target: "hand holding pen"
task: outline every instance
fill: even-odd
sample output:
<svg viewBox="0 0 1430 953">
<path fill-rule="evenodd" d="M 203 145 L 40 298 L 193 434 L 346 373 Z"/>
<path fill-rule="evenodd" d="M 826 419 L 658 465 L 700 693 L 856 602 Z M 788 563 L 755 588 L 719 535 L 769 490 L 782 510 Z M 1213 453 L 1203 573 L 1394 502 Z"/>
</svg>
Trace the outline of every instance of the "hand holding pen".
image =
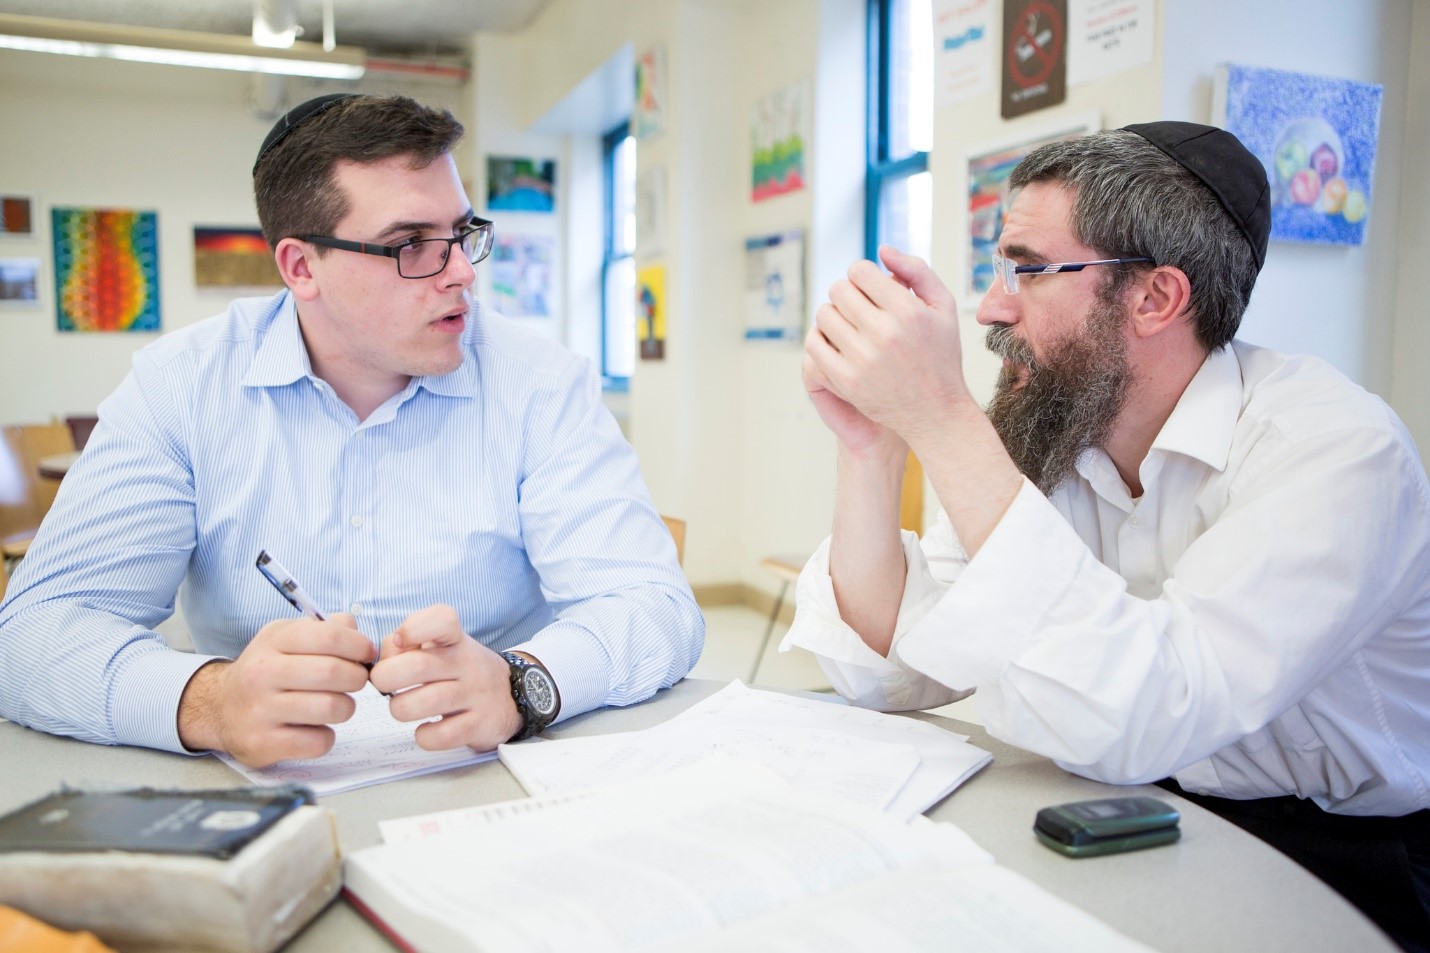
<svg viewBox="0 0 1430 953">
<path fill-rule="evenodd" d="M 227 752 L 250 767 L 264 767 L 279 760 L 316 758 L 330 750 L 337 739 L 332 726 L 350 720 L 357 707 L 352 695 L 368 684 L 370 667 L 377 654 L 376 647 L 360 632 L 351 616 L 323 613 L 286 570 L 265 552 L 259 555 L 258 569 L 306 619 L 279 618 L 259 628 L 236 658 L 207 660 L 191 677 L 180 698 L 178 720 L 179 741 L 191 751 L 212 750 Z"/>
<path fill-rule="evenodd" d="M 320 621 L 326 621 L 327 617 L 318 607 L 315 601 L 282 565 L 268 553 L 266 549 L 259 552 L 255 565 L 264 576 L 295 609 L 305 616 Z M 373 663 L 369 662 L 366 666 L 370 669 Z"/>
</svg>

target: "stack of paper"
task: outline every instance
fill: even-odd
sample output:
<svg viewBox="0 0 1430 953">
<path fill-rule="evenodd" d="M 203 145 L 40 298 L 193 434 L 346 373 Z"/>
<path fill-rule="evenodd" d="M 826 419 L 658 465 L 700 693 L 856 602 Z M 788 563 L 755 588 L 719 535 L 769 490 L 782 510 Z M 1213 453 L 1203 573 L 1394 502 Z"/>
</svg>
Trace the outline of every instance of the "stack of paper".
<svg viewBox="0 0 1430 953">
<path fill-rule="evenodd" d="M 499 746 L 500 758 L 530 795 L 557 795 L 658 776 L 717 754 L 727 754 L 762 763 L 799 790 L 823 792 L 906 819 L 926 811 L 992 759 L 961 736 L 923 722 L 816 699 L 755 690 L 735 682 L 680 715 L 654 728 L 629 733 Z"/>
<path fill-rule="evenodd" d="M 409 819 L 408 833 L 427 832 L 354 852 L 346 861 L 345 891 L 355 906 L 402 947 L 423 953 L 476 950 L 488 953 L 562 951 L 810 950 L 845 953 L 876 949 L 938 952 L 949 949 L 1147 953 L 1142 946 L 1002 867 L 954 825 L 918 818 L 905 822 L 878 811 L 795 790 L 757 763 L 718 756 L 665 776 L 556 802 L 541 799 L 467 810 L 464 823 L 454 826 L 450 813 Z"/>
</svg>

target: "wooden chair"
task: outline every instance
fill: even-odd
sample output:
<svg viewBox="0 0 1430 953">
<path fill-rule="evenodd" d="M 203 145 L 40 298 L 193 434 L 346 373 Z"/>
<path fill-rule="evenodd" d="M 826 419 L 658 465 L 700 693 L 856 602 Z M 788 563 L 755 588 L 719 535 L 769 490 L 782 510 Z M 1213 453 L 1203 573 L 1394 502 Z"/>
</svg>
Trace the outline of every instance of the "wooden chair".
<svg viewBox="0 0 1430 953">
<path fill-rule="evenodd" d="M 761 562 L 761 567 L 771 572 L 781 579 L 781 587 L 775 600 L 762 638 L 754 658 L 746 684 L 753 686 L 790 585 L 797 581 L 809 557 L 788 554 L 765 557 Z"/>
<path fill-rule="evenodd" d="M 98 421 L 97 415 L 72 415 L 65 418 L 65 422 L 71 433 L 74 451 L 82 451 Z"/>
<path fill-rule="evenodd" d="M 677 551 L 678 561 L 683 567 L 683 558 L 686 529 L 686 522 L 681 519 L 662 515 L 662 519 L 670 532 L 675 543 Z"/>
<path fill-rule="evenodd" d="M 52 504 L 59 485 L 57 481 L 41 479 L 38 471 L 40 459 L 55 454 L 72 452 L 74 448 L 70 429 L 62 422 L 40 425 L 11 425 L 3 428 L 3 437 L 0 441 L 0 556 L 8 570 L 24 556 L 41 522 Z"/>
</svg>

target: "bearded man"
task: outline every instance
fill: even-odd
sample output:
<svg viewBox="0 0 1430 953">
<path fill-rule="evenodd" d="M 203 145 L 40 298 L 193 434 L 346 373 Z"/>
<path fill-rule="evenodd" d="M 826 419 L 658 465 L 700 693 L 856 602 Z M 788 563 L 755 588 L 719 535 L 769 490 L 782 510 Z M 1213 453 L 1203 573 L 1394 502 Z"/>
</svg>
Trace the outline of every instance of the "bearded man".
<svg viewBox="0 0 1430 953">
<path fill-rule="evenodd" d="M 1110 783 L 1162 782 L 1273 843 L 1348 896 L 1409 950 L 1430 947 L 1430 487 L 1413 442 L 1393 411 L 1320 360 L 1275 353 L 1234 339 L 1268 246 L 1271 202 L 1264 168 L 1229 132 L 1198 124 L 1158 121 L 1049 145 L 1030 153 L 1009 179 L 1015 196 L 993 260 L 998 277 L 977 312 L 1004 370 L 986 413 L 966 386 L 954 298 L 924 262 L 886 247 L 879 254 L 891 275 L 861 260 L 833 287 L 808 336 L 802 377 L 820 415 L 839 440 L 834 532 L 807 565 L 798 586 L 798 616 L 785 642 L 816 652 L 838 692 L 860 705 L 884 710 L 933 708 L 973 692 L 989 734 L 1051 758 L 1071 772 Z M 920 458 L 943 509 L 923 540 L 898 528 L 899 490 L 907 451 Z"/>
</svg>

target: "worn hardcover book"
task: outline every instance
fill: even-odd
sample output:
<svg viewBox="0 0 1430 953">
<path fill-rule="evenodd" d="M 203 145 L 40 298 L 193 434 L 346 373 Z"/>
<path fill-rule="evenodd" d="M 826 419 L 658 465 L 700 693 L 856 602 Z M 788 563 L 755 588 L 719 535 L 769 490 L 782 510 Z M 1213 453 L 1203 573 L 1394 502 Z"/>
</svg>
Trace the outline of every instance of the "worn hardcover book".
<svg viewBox="0 0 1430 953">
<path fill-rule="evenodd" d="M 62 790 L 0 818 L 0 901 L 62 929 L 91 931 L 109 945 L 126 950 L 180 950 L 267 953 L 284 944 L 333 899 L 341 885 L 341 856 L 333 817 L 304 788 L 282 788 L 182 791 L 145 789 L 114 792 Z"/>
</svg>

